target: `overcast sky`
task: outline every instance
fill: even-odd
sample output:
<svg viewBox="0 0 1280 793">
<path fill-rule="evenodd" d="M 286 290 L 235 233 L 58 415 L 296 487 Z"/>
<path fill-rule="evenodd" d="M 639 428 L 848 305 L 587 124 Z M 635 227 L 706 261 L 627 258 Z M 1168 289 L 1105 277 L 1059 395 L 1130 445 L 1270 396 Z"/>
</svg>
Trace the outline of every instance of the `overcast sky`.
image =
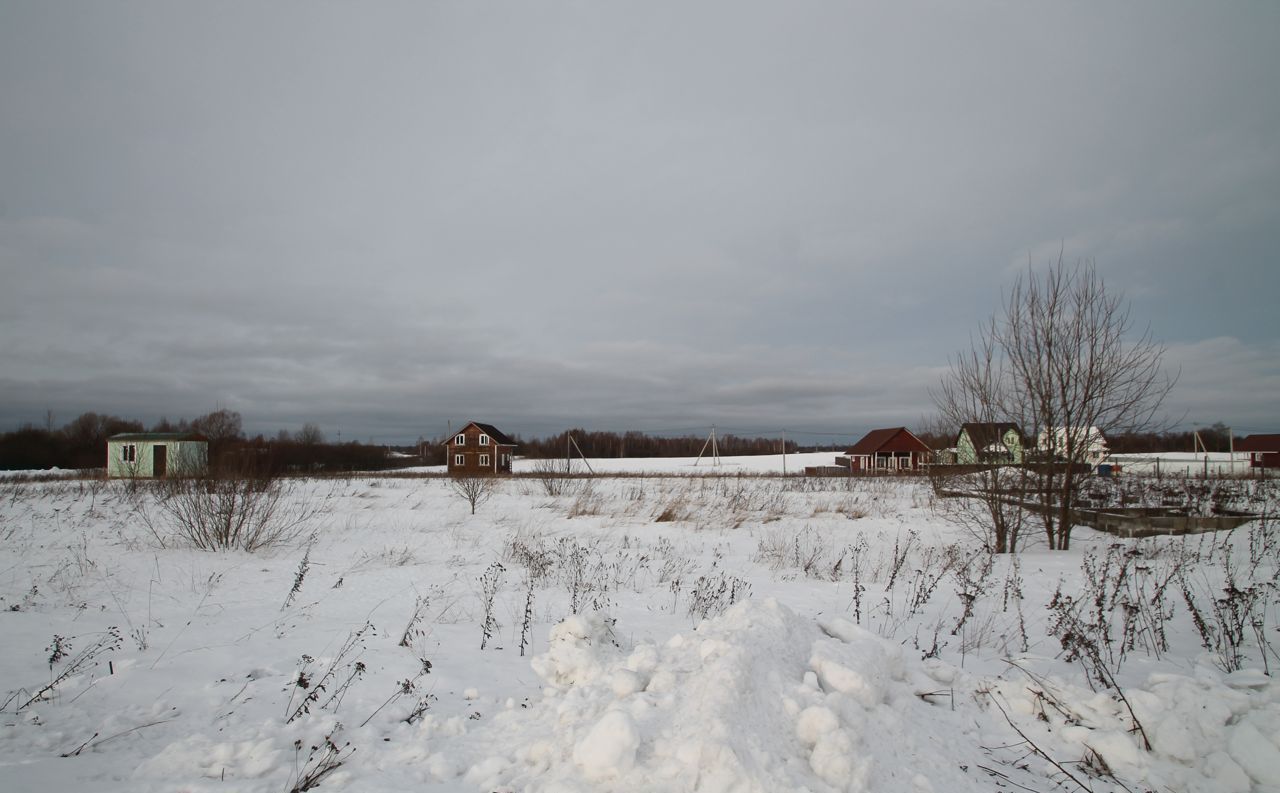
<svg viewBox="0 0 1280 793">
<path fill-rule="evenodd" d="M 1112 291 L 1122 291 L 1182 374 L 1167 407 L 1191 425 L 1223 421 L 1245 433 L 1280 429 L 1280 3 L 593 3 L 109 3 L 0 1 L 0 430 L 93 410 L 151 421 L 235 409 L 253 433 L 317 422 L 330 438 L 407 442 L 474 418 L 528 436 L 567 428 L 789 430 L 837 434 L 916 421 L 931 409 L 927 390 L 1022 268 L 1092 258 Z"/>
</svg>

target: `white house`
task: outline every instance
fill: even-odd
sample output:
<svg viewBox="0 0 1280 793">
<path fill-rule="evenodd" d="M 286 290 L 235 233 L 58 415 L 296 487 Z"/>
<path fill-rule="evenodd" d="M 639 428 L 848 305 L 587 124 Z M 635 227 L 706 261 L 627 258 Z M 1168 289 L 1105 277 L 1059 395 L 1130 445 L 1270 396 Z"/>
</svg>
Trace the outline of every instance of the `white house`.
<svg viewBox="0 0 1280 793">
<path fill-rule="evenodd" d="M 107 442 L 107 476 L 114 478 L 153 478 L 202 474 L 208 469 L 208 439 L 196 433 L 128 433 L 111 436 Z"/>
<path fill-rule="evenodd" d="M 1065 458 L 1065 452 L 1070 444 L 1080 451 L 1078 461 L 1094 467 L 1105 460 L 1109 453 L 1104 436 L 1098 426 L 1069 428 L 1061 427 L 1041 431 L 1038 436 L 1037 443 L 1038 450 L 1042 453 L 1053 453 L 1060 458 Z"/>
</svg>

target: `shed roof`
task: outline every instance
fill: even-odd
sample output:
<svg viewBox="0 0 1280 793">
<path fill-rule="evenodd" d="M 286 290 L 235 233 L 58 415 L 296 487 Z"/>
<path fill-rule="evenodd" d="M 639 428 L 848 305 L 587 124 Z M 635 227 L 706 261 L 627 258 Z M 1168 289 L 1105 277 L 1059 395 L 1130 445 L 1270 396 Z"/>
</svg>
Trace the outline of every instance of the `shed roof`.
<svg viewBox="0 0 1280 793">
<path fill-rule="evenodd" d="M 190 441 L 207 442 L 208 438 L 202 434 L 189 432 L 172 432 L 168 433 L 158 432 L 150 433 L 145 432 L 141 433 L 124 433 L 111 436 L 107 440 L 112 441 Z"/>
<path fill-rule="evenodd" d="M 870 455 L 880 451 L 902 451 L 931 452 L 930 448 L 916 437 L 906 427 L 895 427 L 872 430 L 868 433 L 844 454 L 853 456 L 864 455 Z"/>
</svg>

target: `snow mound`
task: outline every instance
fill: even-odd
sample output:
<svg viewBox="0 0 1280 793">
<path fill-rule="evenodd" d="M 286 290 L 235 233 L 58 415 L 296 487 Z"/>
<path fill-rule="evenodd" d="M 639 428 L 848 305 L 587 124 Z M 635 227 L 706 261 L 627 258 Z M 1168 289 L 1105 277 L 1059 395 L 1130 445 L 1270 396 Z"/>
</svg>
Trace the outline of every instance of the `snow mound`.
<svg viewBox="0 0 1280 793">
<path fill-rule="evenodd" d="M 534 671 L 552 687 L 568 687 L 595 679 L 601 674 L 606 663 L 617 654 L 617 645 L 614 638 L 610 621 L 600 614 L 586 615 L 573 615 L 553 627 L 549 636 L 550 651 L 533 659 L 531 665 Z"/>
<path fill-rule="evenodd" d="M 1143 686 L 1125 688 L 1126 705 L 1115 692 L 1095 691 L 1053 677 L 1039 678 L 1032 685 L 1017 679 L 994 682 L 988 687 L 993 699 L 1015 718 L 1026 735 L 1059 758 L 1104 767 L 1121 779 L 1140 783 L 1144 789 L 1208 791 L 1226 793 L 1280 790 L 1280 684 L 1254 669 L 1223 675 L 1215 670 L 1200 669 L 1195 677 L 1163 673 L 1151 674 Z"/>
<path fill-rule="evenodd" d="M 939 710 L 917 697 L 906 680 L 899 647 L 844 621 L 820 626 L 772 600 L 747 601 L 662 644 L 642 644 L 624 655 L 609 639 L 605 621 L 574 617 L 553 630 L 550 650 L 532 663 L 547 685 L 543 699 L 528 711 L 503 714 L 491 727 L 498 733 L 489 744 L 504 751 L 473 762 L 466 779 L 487 788 L 550 791 L 609 789 L 640 791 L 770 791 L 787 790 L 838 791 L 930 789 L 919 771 L 949 789 L 966 789 L 976 781 L 954 763 L 938 762 L 936 746 L 947 740 L 944 727 L 929 728 Z M 919 719 L 903 719 L 903 710 L 921 713 Z"/>
<path fill-rule="evenodd" d="M 1280 683 L 1249 670 L 1228 675 L 1201 668 L 1194 677 L 1162 673 L 1125 690 L 1125 698 L 1050 675 L 1024 674 L 1016 664 L 1000 678 L 977 677 L 937 659 L 905 659 L 901 647 L 843 619 L 805 619 L 774 600 L 747 600 L 690 631 L 625 650 L 617 646 L 609 619 L 575 616 L 553 629 L 549 651 L 531 662 L 545 683 L 542 698 L 525 710 L 504 712 L 472 739 L 489 749 L 468 757 L 465 780 L 480 789 L 506 791 L 812 791 L 984 791 L 1005 777 L 1030 788 L 1062 777 L 1059 768 L 1033 754 L 1027 741 L 1103 789 L 1118 779 L 1135 789 L 1207 791 L 1280 791 Z"/>
</svg>

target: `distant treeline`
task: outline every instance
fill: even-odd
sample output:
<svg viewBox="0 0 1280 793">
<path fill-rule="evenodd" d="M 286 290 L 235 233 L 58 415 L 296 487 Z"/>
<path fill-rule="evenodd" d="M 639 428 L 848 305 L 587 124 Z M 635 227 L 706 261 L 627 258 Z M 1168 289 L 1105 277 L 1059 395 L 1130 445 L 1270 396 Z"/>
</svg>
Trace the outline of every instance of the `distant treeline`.
<svg viewBox="0 0 1280 793">
<path fill-rule="evenodd" d="M 221 410 L 192 419 L 173 422 L 163 419 L 149 427 L 136 420 L 88 412 L 57 428 L 50 418 L 43 427 L 30 425 L 0 435 L 0 470 L 104 468 L 107 437 L 128 432 L 196 432 L 208 438 L 211 464 L 215 467 L 251 467 L 264 472 L 381 470 L 420 464 L 444 465 L 446 452 L 442 440 L 397 448 L 356 442 L 328 443 L 317 425 L 309 423 L 295 433 L 281 430 L 274 436 L 245 437 L 239 412 Z M 566 455 L 596 458 L 643 457 L 691 457 L 711 452 L 707 436 L 656 437 L 635 430 L 622 433 L 573 429 L 543 438 L 522 439 L 515 435 L 518 456 L 539 459 L 563 459 Z M 1230 450 L 1228 428 L 1220 422 L 1200 430 L 1108 436 L 1108 448 L 1114 453 L 1193 451 L 1196 431 L 1208 451 Z M 780 453 L 782 441 L 775 438 L 746 438 L 729 434 L 716 436 L 716 445 L 722 457 Z M 954 445 L 954 436 L 941 433 L 917 432 L 921 440 L 936 450 Z M 789 439 L 785 444 L 789 453 L 805 449 Z M 572 435 L 576 448 L 567 441 Z"/>
<path fill-rule="evenodd" d="M 1155 452 L 1189 452 L 1202 450 L 1196 442 L 1195 437 L 1197 432 L 1204 448 L 1211 452 L 1231 452 L 1231 434 L 1225 424 L 1219 422 L 1207 427 L 1186 431 L 1155 433 L 1144 433 L 1108 436 L 1107 441 L 1109 452 L 1119 454 Z M 1239 440 L 1243 435 L 1235 434 L 1235 439 Z"/>
<path fill-rule="evenodd" d="M 0 470 L 81 469 L 104 468 L 106 461 L 106 442 L 110 436 L 122 433 L 151 432 L 195 432 L 209 440 L 209 460 L 214 469 L 250 470 L 261 474 L 306 471 L 378 470 L 419 463 L 417 457 L 390 456 L 388 447 L 354 442 L 335 444 L 326 442 L 323 434 L 315 424 L 307 424 L 295 434 L 282 430 L 270 439 L 260 436 L 245 438 L 240 414 L 234 411 L 220 410 L 195 419 L 172 422 L 164 418 L 148 428 L 140 421 L 89 412 L 56 429 L 50 419 L 44 427 L 28 425 L 14 431 L 0 434 Z"/>
<path fill-rule="evenodd" d="M 86 413 L 61 427 L 27 425 L 11 432 L 0 434 L 0 470 L 21 470 L 59 468 L 71 469 L 96 468 L 105 466 L 106 438 L 114 434 L 144 431 L 142 422 L 93 413 Z"/>
<path fill-rule="evenodd" d="M 705 448 L 705 454 L 710 454 L 709 436 L 656 437 L 635 430 L 622 433 L 573 429 L 549 437 L 528 439 L 512 438 L 518 444 L 517 455 L 538 459 L 564 458 L 567 454 L 577 457 L 580 449 L 582 454 L 591 458 L 656 457 L 695 457 Z M 738 456 L 782 453 L 782 443 L 780 439 L 762 438 L 745 438 L 729 434 L 716 436 L 716 447 L 721 456 Z M 787 452 L 794 452 L 798 449 L 794 442 L 787 441 Z M 568 441 L 568 435 L 578 444 L 576 449 Z"/>
</svg>

